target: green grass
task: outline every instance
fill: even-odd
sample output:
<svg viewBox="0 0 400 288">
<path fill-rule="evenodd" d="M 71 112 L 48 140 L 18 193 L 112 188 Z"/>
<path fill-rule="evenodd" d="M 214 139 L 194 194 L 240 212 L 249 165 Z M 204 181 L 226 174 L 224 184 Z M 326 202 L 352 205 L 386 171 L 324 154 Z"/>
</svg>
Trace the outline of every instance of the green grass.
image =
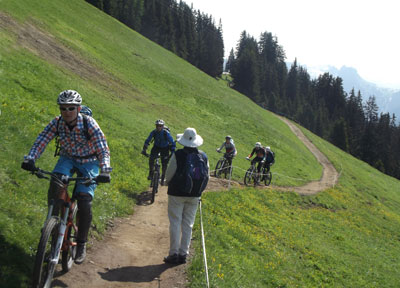
<svg viewBox="0 0 400 288">
<path fill-rule="evenodd" d="M 46 212 L 47 183 L 21 170 L 19 166 L 38 134 L 57 113 L 56 97 L 63 89 L 76 89 L 82 94 L 85 104 L 91 107 L 109 142 L 113 169 L 112 184 L 98 186 L 95 197 L 92 236 L 100 237 L 110 218 L 132 213 L 136 196 L 147 188 L 147 159 L 140 155 L 141 148 L 156 119 L 163 118 L 174 136 L 188 127 L 195 127 L 204 140 L 202 148 L 208 155 L 213 168 L 221 155 L 215 152 L 228 134 L 233 136 L 239 153 L 234 162 L 234 179 L 241 181 L 250 163 L 244 159 L 257 141 L 270 146 L 276 153 L 273 184 L 280 186 L 297 186 L 321 177 L 322 167 L 284 123 L 243 96 L 227 87 L 226 81 L 212 78 L 83 1 L 37 0 L 1 0 L 0 5 L 0 103 L 0 287 L 28 287 L 35 251 Z M 204 214 L 212 287 L 316 287 L 394 287 L 399 270 L 399 182 L 384 175 L 306 132 L 341 172 L 340 185 L 316 196 L 307 197 L 267 190 L 242 189 L 204 195 Z M 205 286 L 201 260 L 200 242 L 195 240 L 196 256 L 189 272 L 193 287 Z M 44 169 L 52 169 L 57 161 L 53 156 L 55 144 L 51 143 L 37 164 Z M 40 41 L 24 40 L 23 35 L 33 35 Z M 197 226 L 195 239 L 200 239 Z M 38 46 L 41 42 L 52 45 Z M 9 26 L 3 23 L 13 21 Z"/>
<path fill-rule="evenodd" d="M 208 193 L 203 196 L 203 217 L 211 283 L 216 287 L 398 287 L 400 266 L 400 200 L 398 180 L 380 173 L 366 164 L 345 153 L 304 129 L 302 130 L 322 152 L 327 155 L 341 175 L 338 185 L 314 196 L 302 196 L 292 193 L 285 193 L 268 190 L 250 189 L 216 193 Z M 203 267 L 200 241 L 196 241 L 196 254 L 190 271 L 192 275 L 192 287 L 203 287 L 204 283 Z M 200 239 L 199 226 L 194 237 Z"/>
</svg>

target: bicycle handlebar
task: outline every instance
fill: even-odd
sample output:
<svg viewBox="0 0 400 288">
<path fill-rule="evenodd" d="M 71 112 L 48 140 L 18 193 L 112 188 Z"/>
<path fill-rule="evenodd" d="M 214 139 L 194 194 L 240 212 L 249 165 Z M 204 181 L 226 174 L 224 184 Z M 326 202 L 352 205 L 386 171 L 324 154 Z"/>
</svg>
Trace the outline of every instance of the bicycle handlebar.
<svg viewBox="0 0 400 288">
<path fill-rule="evenodd" d="M 151 156 L 147 153 L 142 151 L 141 154 L 145 156 L 145 157 L 149 157 Z"/>
<path fill-rule="evenodd" d="M 47 171 L 43 170 L 38 167 L 36 167 L 36 169 L 31 173 L 34 174 L 39 178 L 42 179 L 51 179 L 55 180 L 58 184 L 67 184 L 72 181 L 76 181 L 83 180 L 82 184 L 87 185 L 94 184 L 94 183 L 98 184 L 97 177 L 92 178 L 90 177 L 70 177 L 66 175 L 62 175 L 61 179 L 59 178 L 57 174 Z M 50 177 L 45 176 L 45 175 L 49 175 Z"/>
<path fill-rule="evenodd" d="M 151 156 L 151 155 L 147 153 L 142 151 L 141 154 L 148 158 Z M 160 152 L 159 152 L 156 157 L 156 158 L 160 158 L 161 156 Z"/>
</svg>

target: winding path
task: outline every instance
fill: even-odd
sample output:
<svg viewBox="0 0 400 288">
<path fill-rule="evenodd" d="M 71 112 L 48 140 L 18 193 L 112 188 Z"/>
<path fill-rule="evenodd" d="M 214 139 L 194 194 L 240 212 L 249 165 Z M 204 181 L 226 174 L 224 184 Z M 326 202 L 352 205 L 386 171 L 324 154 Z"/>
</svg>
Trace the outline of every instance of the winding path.
<svg viewBox="0 0 400 288">
<path fill-rule="evenodd" d="M 53 287 L 73 287 L 77 288 L 90 287 L 103 288 L 116 287 L 150 287 L 181 288 L 186 287 L 186 276 L 185 265 L 175 266 L 168 265 L 163 263 L 163 257 L 168 254 L 169 244 L 169 225 L 167 213 L 167 200 L 166 187 L 160 187 L 155 203 L 151 205 L 146 205 L 149 196 L 147 192 L 142 193 L 134 214 L 126 218 L 115 219 L 112 225 L 105 235 L 103 240 L 92 243 L 85 262 L 79 266 L 75 265 L 66 275 L 57 274 L 53 283 Z M 294 191 L 302 195 L 308 195 L 317 193 L 336 184 L 339 176 L 332 164 L 327 159 L 305 136 L 298 127 L 285 118 L 280 117 L 315 156 L 323 167 L 323 173 L 320 181 L 313 181 L 301 187 L 272 187 L 282 191 Z M 228 185 L 226 180 L 211 178 L 207 190 L 209 191 L 225 189 Z"/>
<path fill-rule="evenodd" d="M 302 186 L 298 187 L 274 187 L 274 189 L 282 190 L 286 191 L 290 190 L 302 195 L 308 195 L 315 194 L 329 188 L 333 187 L 337 182 L 339 178 L 339 174 L 332 164 L 327 158 L 302 132 L 297 126 L 287 119 L 283 117 L 277 116 L 288 125 L 291 130 L 305 145 L 316 158 L 323 168 L 322 178 L 318 181 L 312 181 Z"/>
</svg>

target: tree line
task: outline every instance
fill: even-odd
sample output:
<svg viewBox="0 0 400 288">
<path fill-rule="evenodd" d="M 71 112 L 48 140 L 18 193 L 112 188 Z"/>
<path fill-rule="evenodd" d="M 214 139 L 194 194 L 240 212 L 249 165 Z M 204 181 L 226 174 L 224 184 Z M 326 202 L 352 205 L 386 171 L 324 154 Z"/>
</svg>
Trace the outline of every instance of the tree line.
<svg viewBox="0 0 400 288">
<path fill-rule="evenodd" d="M 329 141 L 338 147 L 387 174 L 400 179 L 400 128 L 396 123 L 396 117 L 387 113 L 380 113 L 374 97 L 363 103 L 361 93 L 353 90 L 348 93 L 344 91 L 341 78 L 326 73 L 313 80 L 305 69 L 297 64 L 296 58 L 290 68 L 287 65 L 285 51 L 278 43 L 277 37 L 267 32 L 261 33 L 259 41 L 243 30 L 236 48 L 231 50 L 225 68 L 232 77 L 231 87 L 245 95 L 264 108 L 286 116 L 296 121 L 319 136 Z M 178 55 L 211 76 L 218 77 L 222 75 L 224 50 L 221 20 L 217 28 L 212 17 L 188 6 L 185 2 L 172 0 L 85 0 L 148 38 Z"/>
<path fill-rule="evenodd" d="M 226 66 L 232 77 L 231 87 L 246 95 L 259 105 L 274 112 L 285 115 L 298 122 L 303 126 L 345 151 L 387 174 L 400 179 L 400 127 L 396 123 L 396 117 L 387 113 L 378 113 L 378 107 L 374 96 L 370 96 L 364 104 L 360 91 L 357 92 L 353 90 L 348 93 L 344 91 L 341 78 L 332 76 L 328 73 L 321 75 L 316 79 L 312 79 L 305 68 L 298 65 L 296 58 L 291 66 L 287 67 L 284 49 L 279 45 L 276 37 L 267 32 L 262 33 L 258 41 L 243 30 L 235 50 L 231 50 Z"/>
<path fill-rule="evenodd" d="M 223 71 L 224 49 L 221 20 L 216 27 L 216 25 L 212 16 L 195 10 L 182 1 L 178 3 L 174 0 L 85 0 L 88 2 L 153 41 L 176 54 L 212 77 L 220 77 Z"/>
</svg>

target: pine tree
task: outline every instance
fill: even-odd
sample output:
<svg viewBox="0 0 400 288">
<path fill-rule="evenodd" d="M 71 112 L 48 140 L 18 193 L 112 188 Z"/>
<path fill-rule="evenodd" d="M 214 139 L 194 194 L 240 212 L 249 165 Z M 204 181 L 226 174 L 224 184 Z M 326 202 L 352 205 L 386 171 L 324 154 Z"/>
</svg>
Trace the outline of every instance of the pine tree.
<svg viewBox="0 0 400 288">
<path fill-rule="evenodd" d="M 346 121 L 345 122 L 344 118 L 339 118 L 339 119 L 335 121 L 330 138 L 332 143 L 333 144 L 338 147 L 347 152 L 349 150 L 348 137 Z"/>
<path fill-rule="evenodd" d="M 238 44 L 237 49 L 235 64 L 231 72 L 233 79 L 235 89 L 244 94 L 250 98 L 258 104 L 260 100 L 259 72 L 258 59 L 258 46 L 256 40 L 248 35 L 246 31 L 243 31 L 241 35 L 241 39 Z"/>
<path fill-rule="evenodd" d="M 231 70 L 234 65 L 235 59 L 234 52 L 233 48 L 232 48 L 229 55 L 227 62 L 226 61 L 225 72 L 231 73 L 230 72 Z"/>
</svg>

